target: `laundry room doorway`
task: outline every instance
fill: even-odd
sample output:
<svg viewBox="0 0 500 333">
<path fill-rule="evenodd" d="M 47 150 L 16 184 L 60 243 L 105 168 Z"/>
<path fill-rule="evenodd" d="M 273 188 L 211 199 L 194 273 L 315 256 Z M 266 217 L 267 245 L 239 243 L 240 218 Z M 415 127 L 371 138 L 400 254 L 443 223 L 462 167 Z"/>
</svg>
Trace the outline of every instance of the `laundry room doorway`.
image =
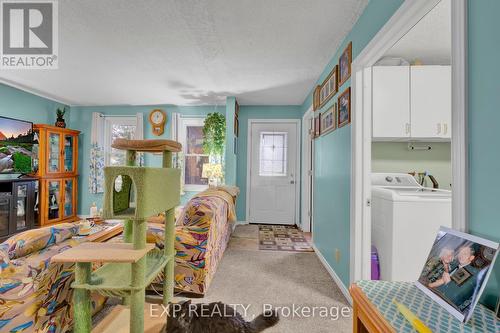
<svg viewBox="0 0 500 333">
<path fill-rule="evenodd" d="M 352 133 L 351 222 L 351 262 L 350 273 L 351 281 L 376 278 L 392 280 L 392 273 L 384 264 L 398 260 L 393 254 L 394 247 L 403 245 L 391 244 L 392 248 L 383 248 L 388 240 L 376 241 L 377 229 L 390 227 L 378 225 L 376 217 L 380 214 L 380 197 L 408 212 L 419 206 L 424 213 L 431 204 L 437 202 L 444 205 L 438 207 L 449 214 L 423 229 L 422 237 L 431 244 L 441 223 L 461 231 L 467 231 L 467 174 L 466 103 L 467 99 L 465 86 L 466 64 L 466 1 L 436 0 L 406 1 L 360 54 L 353 60 L 351 81 L 352 97 Z M 397 217 L 394 223 L 405 221 L 409 224 L 406 232 L 415 232 L 418 228 L 414 220 Z M 414 258 L 413 271 L 423 268 L 422 258 Z M 371 254 L 378 254 L 379 271 L 372 271 L 372 264 L 378 264 Z M 422 221 L 433 213 L 426 213 L 416 219 Z M 442 193 L 441 197 L 433 196 L 432 191 Z M 402 187 L 411 187 L 412 191 L 402 191 Z M 407 206 L 398 205 L 407 201 L 412 202 Z"/>
</svg>

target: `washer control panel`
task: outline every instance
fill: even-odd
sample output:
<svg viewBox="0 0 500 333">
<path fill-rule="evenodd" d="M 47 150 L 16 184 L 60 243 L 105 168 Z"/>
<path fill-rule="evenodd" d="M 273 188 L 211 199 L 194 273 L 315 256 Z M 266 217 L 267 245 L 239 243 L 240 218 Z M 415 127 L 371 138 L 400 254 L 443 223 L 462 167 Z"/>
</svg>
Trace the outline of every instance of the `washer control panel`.
<svg viewBox="0 0 500 333">
<path fill-rule="evenodd" d="M 420 187 L 420 186 L 414 177 L 408 174 L 398 173 L 393 174 L 385 173 L 372 173 L 372 185 L 375 186 L 402 187 Z"/>
</svg>

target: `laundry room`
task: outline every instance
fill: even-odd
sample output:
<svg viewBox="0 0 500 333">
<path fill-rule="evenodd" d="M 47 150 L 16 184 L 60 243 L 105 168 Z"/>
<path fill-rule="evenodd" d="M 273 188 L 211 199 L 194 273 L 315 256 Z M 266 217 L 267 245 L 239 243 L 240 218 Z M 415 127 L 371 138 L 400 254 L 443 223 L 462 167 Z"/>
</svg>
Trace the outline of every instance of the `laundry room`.
<svg viewBox="0 0 500 333">
<path fill-rule="evenodd" d="M 396 281 L 413 281 L 423 267 L 429 249 L 440 226 L 452 227 L 452 89 L 451 66 L 451 0 L 443 0 L 420 21 L 402 38 L 372 67 L 371 76 L 372 119 L 371 168 L 371 228 L 372 250 L 372 279 Z"/>
</svg>

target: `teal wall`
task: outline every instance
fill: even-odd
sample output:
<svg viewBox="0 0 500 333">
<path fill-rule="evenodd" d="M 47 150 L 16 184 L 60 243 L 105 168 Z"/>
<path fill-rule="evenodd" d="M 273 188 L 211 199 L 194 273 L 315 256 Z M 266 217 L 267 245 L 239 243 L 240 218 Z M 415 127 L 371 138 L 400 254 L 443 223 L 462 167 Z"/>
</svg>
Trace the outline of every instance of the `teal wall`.
<svg viewBox="0 0 500 333">
<path fill-rule="evenodd" d="M 170 128 L 171 114 L 174 112 L 179 113 L 183 116 L 205 116 L 209 113 L 216 111 L 225 114 L 225 106 L 213 107 L 215 106 L 200 106 L 186 107 L 167 105 L 158 105 L 156 106 L 107 106 L 85 107 L 71 107 L 72 116 L 71 121 L 68 127 L 81 131 L 79 139 L 79 170 L 80 176 L 79 180 L 78 195 L 79 200 L 78 209 L 78 214 L 88 215 L 92 202 L 96 202 L 98 207 L 102 207 L 102 194 L 91 194 L 88 190 L 89 163 L 92 116 L 92 112 L 99 112 L 108 115 L 134 115 L 139 112 L 144 113 L 144 135 L 145 139 L 149 139 L 160 138 L 167 139 L 171 138 Z M 164 110 L 167 114 L 168 120 L 166 125 L 164 134 L 158 137 L 153 135 L 151 125 L 148 120 L 149 112 L 156 108 Z M 157 167 L 161 167 L 161 156 L 145 154 L 145 164 L 148 166 Z M 192 192 L 187 192 L 185 196 L 181 199 L 181 203 L 185 203 L 195 194 Z"/>
<path fill-rule="evenodd" d="M 470 212 L 469 221 L 471 233 L 496 241 L 500 241 L 500 225 L 498 221 L 500 214 L 498 199 L 500 195 L 500 178 L 496 175 L 500 167 L 500 158 L 495 145 L 498 140 L 498 125 L 500 121 L 500 113 L 498 109 L 500 102 L 498 79 L 500 75 L 500 67 L 494 66 L 500 53 L 500 23 L 497 16 L 500 11 L 500 0 L 469 1 L 468 25 L 469 105 L 469 152 Z M 349 241 L 350 179 L 351 129 L 349 125 L 316 140 L 315 167 L 314 242 L 347 287 L 349 281 Z M 349 41 L 353 41 L 353 60 L 404 1 L 400 0 L 371 0 L 360 18 L 346 38 L 322 74 L 317 83 L 323 80 L 337 62 L 340 53 Z M 498 260 L 481 301 L 492 308 L 499 294 L 500 276 L 500 262 Z M 310 93 L 305 100 L 301 108 L 303 113 L 311 106 L 313 86 Z M 338 263 L 333 259 L 337 247 L 341 252 L 341 257 Z M 349 80 L 338 90 L 342 92 L 350 84 Z M 328 109 L 333 100 L 324 107 Z"/>
<path fill-rule="evenodd" d="M 64 106 L 64 105 L 20 90 L 0 83 L 0 116 L 8 117 L 23 120 L 30 121 L 34 123 L 54 124 L 56 117 L 56 108 Z M 65 116 L 67 124 L 70 117 L 70 113 L 69 110 Z"/>
<path fill-rule="evenodd" d="M 313 242 L 346 286 L 349 284 L 350 238 L 350 208 L 351 126 L 347 125 L 315 140 L 315 167 L 313 216 L 314 220 Z M 371 0 L 349 34 L 342 43 L 321 75 L 316 84 L 319 84 L 323 81 L 337 63 L 341 53 L 350 41 L 352 41 L 353 60 L 399 7 L 403 0 Z M 302 112 L 306 112 L 312 101 L 312 91 L 315 87 L 311 87 L 311 92 L 302 105 Z M 330 107 L 337 100 L 338 94 L 323 107 L 322 111 Z M 350 85 L 350 79 L 339 88 L 340 94 Z M 340 250 L 340 261 L 335 261 L 335 252 Z"/>
<path fill-rule="evenodd" d="M 237 157 L 234 150 L 234 121 L 236 105 L 236 101 L 235 97 L 227 97 L 226 102 L 226 136 L 225 159 L 225 184 L 230 185 L 236 185 L 236 179 L 237 167 L 236 163 Z"/>
<path fill-rule="evenodd" d="M 246 195 L 247 173 L 247 149 L 248 127 L 248 119 L 301 119 L 302 115 L 300 106 L 240 106 L 239 119 L 239 124 L 240 126 L 237 147 L 237 185 L 240 189 L 240 194 L 237 201 L 237 217 L 239 221 L 246 221 Z"/>
<path fill-rule="evenodd" d="M 56 118 L 56 109 L 64 106 L 64 105 L 20 90 L 0 83 L 0 116 L 8 117 L 33 122 L 34 124 L 39 123 L 49 124 L 53 125 Z M 69 110 L 65 116 L 67 123 L 70 118 L 70 113 Z M 7 175 L 0 175 L 0 178 L 7 178 Z"/>
<path fill-rule="evenodd" d="M 469 52 L 468 56 L 469 94 L 469 158 L 470 214 L 469 218 L 470 232 L 495 241 L 500 241 L 500 207 L 499 203 L 500 195 L 500 178 L 497 173 L 500 168 L 500 155 L 498 146 L 500 139 L 498 124 L 500 124 L 500 87 L 499 83 L 500 69 L 497 65 L 500 53 L 500 22 L 498 18 L 500 11 L 500 0 L 469 0 L 468 24 Z M 483 302 L 489 306 L 493 307 L 500 292 L 500 260 L 497 260 L 494 271 L 490 279 Z"/>
</svg>

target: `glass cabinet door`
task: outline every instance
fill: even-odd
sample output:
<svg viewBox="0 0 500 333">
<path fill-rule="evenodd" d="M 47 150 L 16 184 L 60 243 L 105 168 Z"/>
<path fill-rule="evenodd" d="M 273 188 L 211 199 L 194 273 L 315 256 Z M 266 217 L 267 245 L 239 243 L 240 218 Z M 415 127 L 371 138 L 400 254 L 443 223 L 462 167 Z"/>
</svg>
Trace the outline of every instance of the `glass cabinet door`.
<svg viewBox="0 0 500 333">
<path fill-rule="evenodd" d="M 48 132 L 48 162 L 47 168 L 49 173 L 56 173 L 61 172 L 61 135 L 58 133 Z"/>
<path fill-rule="evenodd" d="M 64 182 L 64 206 L 63 204 L 64 210 L 63 214 L 65 218 L 66 217 L 72 216 L 74 212 L 73 200 L 74 190 L 74 179 L 70 178 L 72 179 L 65 179 Z"/>
<path fill-rule="evenodd" d="M 64 134 L 64 172 L 73 172 L 74 170 L 74 144 L 75 144 L 74 140 L 74 136 L 66 134 L 65 136 Z"/>
<path fill-rule="evenodd" d="M 10 194 L 4 193 L 0 195 L 0 237 L 7 236 L 9 235 L 10 214 L 11 206 L 11 198 Z"/>
<path fill-rule="evenodd" d="M 61 180 L 52 180 L 48 182 L 48 220 L 56 220 L 61 218 L 60 206 L 61 194 Z"/>
<path fill-rule="evenodd" d="M 29 184 L 22 183 L 20 184 L 14 184 L 13 191 L 14 189 L 14 207 L 13 211 L 14 215 L 14 224 L 15 232 L 19 232 L 28 228 L 28 208 L 29 210 L 28 202 Z"/>
</svg>

